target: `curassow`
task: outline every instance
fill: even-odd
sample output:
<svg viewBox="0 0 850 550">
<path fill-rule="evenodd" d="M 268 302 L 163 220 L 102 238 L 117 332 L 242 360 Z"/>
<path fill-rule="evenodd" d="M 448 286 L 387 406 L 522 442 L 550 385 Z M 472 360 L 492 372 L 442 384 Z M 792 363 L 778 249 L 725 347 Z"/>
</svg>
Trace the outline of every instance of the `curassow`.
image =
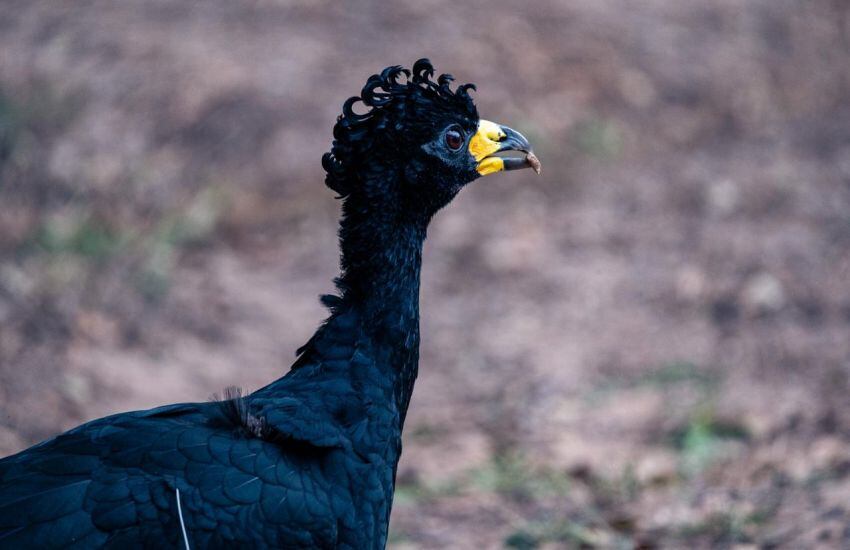
<svg viewBox="0 0 850 550">
<path fill-rule="evenodd" d="M 468 183 L 482 175 L 529 166 L 540 171 L 527 139 L 514 130 L 479 118 L 466 84 L 451 90 L 449 74 L 433 80 L 434 68 L 423 58 L 409 71 L 395 65 L 369 78 L 359 97 L 348 98 L 334 128 L 333 149 L 322 157 L 327 185 L 343 199 L 340 231 L 342 275 L 336 280 L 338 295 L 321 298 L 332 314 L 300 351 L 290 373 L 251 394 L 222 401 L 177 404 L 95 420 L 0 461 L 0 548 L 273 548 L 384 548 L 386 541 L 402 430 L 418 367 L 419 327 L 419 284 L 422 248 L 430 218 Z M 353 110 L 357 101 L 369 108 L 362 115 Z M 498 154 L 503 151 L 525 152 L 507 159 Z"/>
</svg>

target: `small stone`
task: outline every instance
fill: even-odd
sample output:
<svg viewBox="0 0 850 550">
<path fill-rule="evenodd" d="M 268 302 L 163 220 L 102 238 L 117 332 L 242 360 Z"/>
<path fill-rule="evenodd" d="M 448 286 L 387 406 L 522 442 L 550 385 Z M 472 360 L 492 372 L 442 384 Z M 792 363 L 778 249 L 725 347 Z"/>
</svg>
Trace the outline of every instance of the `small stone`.
<svg viewBox="0 0 850 550">
<path fill-rule="evenodd" d="M 702 296 L 706 287 L 706 278 L 702 271 L 693 266 L 685 266 L 679 270 L 676 277 L 675 286 L 676 292 L 679 297 L 685 300 L 696 300 Z"/>
<path fill-rule="evenodd" d="M 769 273 L 765 272 L 761 272 L 756 274 L 747 281 L 743 291 L 743 299 L 746 305 L 758 312 L 774 312 L 779 310 L 785 305 L 786 299 L 785 292 L 781 283 L 776 277 Z"/>
<path fill-rule="evenodd" d="M 676 456 L 671 452 L 661 450 L 647 453 L 636 463 L 634 473 L 636 478 L 641 485 L 660 484 L 668 483 L 676 478 L 678 470 L 678 462 Z"/>
<path fill-rule="evenodd" d="M 656 88 L 651 79 L 646 73 L 635 70 L 624 70 L 619 80 L 619 89 L 621 94 L 626 101 L 635 107 L 640 108 L 647 108 L 656 102 L 658 94 Z"/>
<path fill-rule="evenodd" d="M 719 215 L 724 216 L 731 214 L 737 209 L 740 201 L 740 192 L 737 184 L 733 180 L 725 179 L 714 182 L 708 186 L 707 199 L 708 205 L 711 211 Z"/>
<path fill-rule="evenodd" d="M 825 436 L 816 440 L 811 447 L 810 454 L 812 465 L 816 470 L 830 470 L 838 467 L 850 456 L 847 445 L 840 439 L 834 436 Z"/>
</svg>

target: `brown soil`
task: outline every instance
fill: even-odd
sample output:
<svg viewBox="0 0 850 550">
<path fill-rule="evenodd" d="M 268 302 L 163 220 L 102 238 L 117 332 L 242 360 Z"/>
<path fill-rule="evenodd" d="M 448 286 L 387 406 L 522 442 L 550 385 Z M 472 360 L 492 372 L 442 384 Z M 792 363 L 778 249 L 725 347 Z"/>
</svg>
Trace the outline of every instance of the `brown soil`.
<svg viewBox="0 0 850 550">
<path fill-rule="evenodd" d="M 836 0 L 678 1 L 471 2 L 177 1 L 59 3 L 7 0 L 0 14 L 0 456 L 94 417 L 176 401 L 202 400 L 232 384 L 254 389 L 280 375 L 325 314 L 316 299 L 336 273 L 335 204 L 318 165 L 341 103 L 381 67 L 429 56 L 439 69 L 477 83 L 481 115 L 521 129 L 535 145 L 544 173 L 513 173 L 476 182 L 435 220 L 428 240 L 423 277 L 421 372 L 408 421 L 391 528 L 393 548 L 725 547 L 850 548 L 850 37 L 850 4 Z"/>
</svg>

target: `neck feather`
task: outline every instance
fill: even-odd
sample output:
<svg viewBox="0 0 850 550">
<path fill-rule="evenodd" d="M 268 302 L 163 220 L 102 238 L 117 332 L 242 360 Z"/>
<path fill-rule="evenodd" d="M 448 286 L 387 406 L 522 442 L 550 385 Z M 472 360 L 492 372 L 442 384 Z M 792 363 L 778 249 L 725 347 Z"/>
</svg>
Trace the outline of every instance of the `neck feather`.
<svg viewBox="0 0 850 550">
<path fill-rule="evenodd" d="M 364 334 L 368 338 L 378 367 L 392 383 L 392 393 L 403 422 L 418 371 L 419 343 L 419 294 L 422 251 L 428 220 L 424 217 L 410 216 L 400 201 L 382 201 L 400 206 L 375 209 L 363 207 L 354 197 L 349 197 L 343 207 L 343 217 L 340 224 L 341 262 L 342 273 L 337 282 L 342 294 L 342 302 L 338 311 L 353 309 L 357 312 Z"/>
</svg>

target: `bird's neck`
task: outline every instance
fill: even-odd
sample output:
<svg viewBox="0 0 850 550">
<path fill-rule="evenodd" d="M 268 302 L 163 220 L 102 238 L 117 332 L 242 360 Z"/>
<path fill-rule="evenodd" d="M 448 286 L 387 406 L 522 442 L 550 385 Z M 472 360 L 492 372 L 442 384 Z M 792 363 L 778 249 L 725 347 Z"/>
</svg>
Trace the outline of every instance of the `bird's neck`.
<svg viewBox="0 0 850 550">
<path fill-rule="evenodd" d="M 428 220 L 423 217 L 413 217 L 387 207 L 378 211 L 363 209 L 352 201 L 345 204 L 340 229 L 342 274 L 338 281 L 342 294 L 344 309 L 352 308 L 357 313 L 364 336 L 368 341 L 377 367 L 391 384 L 392 397 L 403 422 L 409 403 L 418 369 L 419 345 L 419 295 L 422 252 Z"/>
<path fill-rule="evenodd" d="M 344 299 L 350 304 L 359 306 L 377 322 L 410 306 L 416 306 L 412 312 L 418 319 L 418 296 L 422 249 L 426 233 L 427 221 L 403 216 L 393 212 L 365 213 L 350 204 L 345 204 L 344 215 L 340 225 L 341 267 L 342 273 L 338 281 Z"/>
</svg>

